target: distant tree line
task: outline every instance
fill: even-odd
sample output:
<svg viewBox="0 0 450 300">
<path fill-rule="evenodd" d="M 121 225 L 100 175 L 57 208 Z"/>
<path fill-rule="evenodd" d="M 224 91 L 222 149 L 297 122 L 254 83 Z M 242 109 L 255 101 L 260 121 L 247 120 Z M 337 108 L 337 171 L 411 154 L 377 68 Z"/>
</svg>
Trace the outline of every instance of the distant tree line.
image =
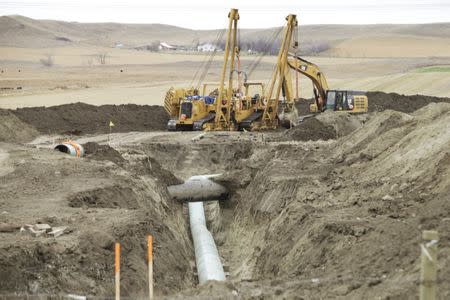
<svg viewBox="0 0 450 300">
<path fill-rule="evenodd" d="M 267 55 L 277 55 L 279 51 L 282 40 L 279 38 L 269 43 L 266 38 L 260 37 L 261 38 L 250 39 L 240 41 L 240 49 L 242 52 L 246 52 L 250 51 L 254 53 L 262 54 Z M 324 41 L 312 41 L 308 40 L 300 43 L 298 55 L 303 55 L 312 56 L 317 55 L 330 49 L 331 47 L 329 43 Z M 198 46 L 204 43 L 208 43 L 212 44 L 216 46 L 220 49 L 225 49 L 225 41 L 223 40 L 219 42 L 213 41 L 206 42 L 201 43 L 198 39 L 194 39 L 187 49 L 196 50 Z M 159 51 L 159 48 L 161 41 L 155 40 L 148 45 L 136 49 L 145 50 L 155 52 Z"/>
<path fill-rule="evenodd" d="M 279 51 L 281 44 L 281 39 L 278 39 L 269 44 L 268 44 L 266 39 L 262 38 L 258 38 L 254 40 L 240 41 L 240 51 L 249 51 L 261 54 L 270 55 L 277 55 Z M 312 56 L 317 55 L 330 49 L 331 47 L 329 43 L 324 41 L 303 41 L 300 45 L 298 54 Z M 221 41 L 216 45 L 221 49 L 225 49 L 225 41 Z"/>
</svg>

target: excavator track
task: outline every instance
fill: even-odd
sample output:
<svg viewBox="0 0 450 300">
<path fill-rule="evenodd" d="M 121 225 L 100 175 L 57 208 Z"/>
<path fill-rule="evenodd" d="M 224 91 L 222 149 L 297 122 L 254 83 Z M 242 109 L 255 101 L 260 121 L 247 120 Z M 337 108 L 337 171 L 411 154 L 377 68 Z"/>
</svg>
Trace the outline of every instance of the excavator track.
<svg viewBox="0 0 450 300">
<path fill-rule="evenodd" d="M 251 131 L 252 123 L 261 117 L 263 112 L 262 111 L 258 111 L 256 112 L 255 112 L 251 115 L 239 123 L 239 130 L 244 130 Z"/>
<path fill-rule="evenodd" d="M 194 122 L 193 126 L 193 130 L 195 131 L 199 131 L 203 130 L 203 125 L 208 122 L 214 119 L 215 118 L 215 114 L 214 113 L 210 113 L 205 117 Z"/>
</svg>

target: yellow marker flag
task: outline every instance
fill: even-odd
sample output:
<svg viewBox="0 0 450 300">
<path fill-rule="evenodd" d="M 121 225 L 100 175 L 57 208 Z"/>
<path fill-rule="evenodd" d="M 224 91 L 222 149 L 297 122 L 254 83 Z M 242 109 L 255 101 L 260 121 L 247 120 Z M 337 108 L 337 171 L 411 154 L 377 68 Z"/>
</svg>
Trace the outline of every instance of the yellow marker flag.
<svg viewBox="0 0 450 300">
<path fill-rule="evenodd" d="M 115 126 L 113 122 L 111 120 L 109 123 L 109 127 L 114 127 Z"/>
</svg>

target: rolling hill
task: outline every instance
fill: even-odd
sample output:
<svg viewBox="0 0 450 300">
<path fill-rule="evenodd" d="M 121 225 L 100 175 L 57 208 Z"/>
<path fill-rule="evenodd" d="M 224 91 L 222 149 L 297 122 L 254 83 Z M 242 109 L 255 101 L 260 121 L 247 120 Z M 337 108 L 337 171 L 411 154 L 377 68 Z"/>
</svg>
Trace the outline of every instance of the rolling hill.
<svg viewBox="0 0 450 300">
<path fill-rule="evenodd" d="M 216 40 L 222 30 L 196 30 L 161 24 L 130 24 L 108 23 L 83 23 L 46 20 L 37 20 L 17 15 L 0 17 L 0 47 L 41 48 L 80 46 L 93 46 L 112 47 L 119 42 L 128 48 L 151 44 L 155 41 L 164 41 L 172 44 L 190 46 L 196 43 L 212 42 Z M 299 35 L 302 49 L 315 54 L 321 53 L 328 56 L 351 57 L 413 57 L 436 56 L 450 57 L 450 23 L 437 23 L 433 24 L 417 24 L 395 25 L 390 24 L 370 25 L 300 25 Z M 242 29 L 240 33 L 242 43 L 267 42 L 281 28 L 269 28 L 265 29 Z"/>
</svg>

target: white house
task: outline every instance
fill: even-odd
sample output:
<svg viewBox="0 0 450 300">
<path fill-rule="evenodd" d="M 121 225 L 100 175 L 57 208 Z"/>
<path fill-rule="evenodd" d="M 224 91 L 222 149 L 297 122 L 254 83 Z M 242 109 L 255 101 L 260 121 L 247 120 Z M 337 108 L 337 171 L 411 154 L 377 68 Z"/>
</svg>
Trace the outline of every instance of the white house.
<svg viewBox="0 0 450 300">
<path fill-rule="evenodd" d="M 159 50 L 176 50 L 177 47 L 164 42 L 161 42 L 159 46 Z"/>
<path fill-rule="evenodd" d="M 216 46 L 210 43 L 205 43 L 207 44 L 199 45 L 197 48 L 198 51 L 203 52 L 211 52 L 217 50 L 219 50 Z"/>
</svg>

